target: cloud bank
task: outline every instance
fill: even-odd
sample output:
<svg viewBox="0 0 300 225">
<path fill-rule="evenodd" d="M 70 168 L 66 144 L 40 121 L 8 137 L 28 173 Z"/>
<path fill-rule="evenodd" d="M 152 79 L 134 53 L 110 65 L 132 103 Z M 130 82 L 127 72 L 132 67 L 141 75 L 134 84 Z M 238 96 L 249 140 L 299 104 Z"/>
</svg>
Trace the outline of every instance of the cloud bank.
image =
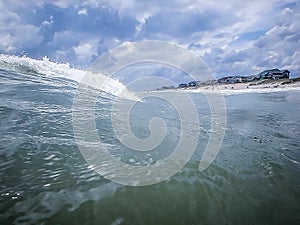
<svg viewBox="0 0 300 225">
<path fill-rule="evenodd" d="M 19 55 L 26 55 L 30 57 L 39 59 L 46 55 L 50 60 L 60 62 L 69 63 L 77 67 L 86 67 L 105 52 L 127 41 L 156 40 L 171 41 L 191 50 L 202 58 L 217 76 L 243 74 L 247 75 L 256 74 L 266 68 L 283 68 L 288 69 L 292 72 L 292 76 L 300 76 L 300 1 L 272 1 L 248 0 L 244 1 L 230 0 L 225 2 L 220 0 L 204 1 L 191 0 L 181 1 L 168 0 L 164 1 L 152 0 L 106 0 L 101 1 L 93 0 L 80 1 L 58 0 L 29 0 L 25 2 L 14 0 L 10 1 L 0 0 L 0 53 Z"/>
</svg>

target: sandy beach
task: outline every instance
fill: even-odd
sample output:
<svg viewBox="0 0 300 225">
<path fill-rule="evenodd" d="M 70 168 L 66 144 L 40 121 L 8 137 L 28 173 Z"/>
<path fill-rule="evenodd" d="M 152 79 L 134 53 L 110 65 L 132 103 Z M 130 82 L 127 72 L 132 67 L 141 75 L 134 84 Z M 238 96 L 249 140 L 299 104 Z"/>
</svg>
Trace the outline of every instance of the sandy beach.
<svg viewBox="0 0 300 225">
<path fill-rule="evenodd" d="M 227 93 L 237 93 L 260 92 L 271 92 L 278 91 L 299 90 L 300 92 L 300 79 L 298 78 L 294 78 L 292 79 L 269 80 L 262 80 L 245 83 L 223 84 L 219 84 L 209 85 L 196 87 L 178 88 L 174 90 L 178 91 L 195 92 L 195 93 L 202 92 L 218 92 L 226 94 Z M 171 90 L 164 90 L 167 91 L 173 91 Z"/>
</svg>

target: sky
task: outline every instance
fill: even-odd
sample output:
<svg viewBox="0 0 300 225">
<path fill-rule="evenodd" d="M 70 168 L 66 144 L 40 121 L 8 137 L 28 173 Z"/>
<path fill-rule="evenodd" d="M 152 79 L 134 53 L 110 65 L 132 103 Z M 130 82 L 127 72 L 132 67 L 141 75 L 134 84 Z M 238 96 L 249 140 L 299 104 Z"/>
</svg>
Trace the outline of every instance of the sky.
<svg viewBox="0 0 300 225">
<path fill-rule="evenodd" d="M 250 75 L 257 74 L 265 69 L 277 68 L 290 70 L 292 77 L 300 76 L 300 1 L 284 0 L 286 1 L 276 0 L 265 1 L 259 0 L 230 0 L 226 1 L 216 0 L 163 0 L 72 0 L 0 0 L 0 53 L 12 55 L 25 56 L 36 59 L 46 56 L 52 61 L 69 64 L 77 68 L 86 68 L 100 56 L 125 42 L 130 42 L 148 40 L 160 40 L 175 43 L 197 54 L 209 67 L 217 77 L 229 75 Z"/>
</svg>

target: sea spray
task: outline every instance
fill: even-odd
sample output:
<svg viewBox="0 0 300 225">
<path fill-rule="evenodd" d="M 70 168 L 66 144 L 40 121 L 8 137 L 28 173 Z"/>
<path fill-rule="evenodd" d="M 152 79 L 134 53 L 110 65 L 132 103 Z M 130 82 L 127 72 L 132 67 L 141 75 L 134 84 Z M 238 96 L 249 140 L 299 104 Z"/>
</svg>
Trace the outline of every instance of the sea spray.
<svg viewBox="0 0 300 225">
<path fill-rule="evenodd" d="M 59 77 L 69 79 L 80 83 L 84 77 L 90 79 L 97 80 L 98 87 L 95 83 L 89 83 L 92 87 L 118 97 L 127 99 L 135 101 L 140 101 L 140 99 L 132 92 L 126 88 L 126 86 L 119 81 L 110 77 L 108 77 L 100 73 L 92 73 L 87 71 L 74 68 L 67 64 L 52 62 L 46 57 L 41 60 L 32 59 L 28 57 L 23 56 L 23 57 L 0 54 L 0 68 L 14 72 L 19 73 L 29 73 L 39 75 L 43 75 L 51 77 Z"/>
</svg>

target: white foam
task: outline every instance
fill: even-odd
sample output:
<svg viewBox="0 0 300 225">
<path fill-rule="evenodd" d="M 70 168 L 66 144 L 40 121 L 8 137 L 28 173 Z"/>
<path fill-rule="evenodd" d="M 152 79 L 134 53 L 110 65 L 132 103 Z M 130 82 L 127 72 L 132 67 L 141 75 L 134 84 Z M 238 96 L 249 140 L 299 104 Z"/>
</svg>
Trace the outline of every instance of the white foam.
<svg viewBox="0 0 300 225">
<path fill-rule="evenodd" d="M 76 69 L 71 67 L 69 64 L 64 64 L 52 62 L 46 57 L 45 57 L 41 60 L 32 59 L 28 57 L 22 56 L 24 57 L 12 56 L 8 55 L 0 54 L 0 61 L 2 62 L 6 62 L 8 65 L 9 69 L 15 69 L 17 73 L 18 68 L 15 66 L 25 66 L 32 69 L 37 72 L 46 75 L 54 77 L 63 77 L 74 80 L 78 82 L 80 82 L 82 78 L 84 75 L 85 71 Z"/>
<path fill-rule="evenodd" d="M 32 59 L 28 57 L 22 56 L 24 57 L 13 56 L 2 54 L 0 54 L 0 62 L 2 62 L 0 66 L 6 69 L 12 70 L 16 72 L 20 72 L 20 66 L 24 66 L 31 69 L 36 72 L 51 77 L 62 77 L 79 82 L 81 82 L 82 78 L 86 75 L 86 71 L 78 69 L 73 68 L 68 64 L 52 62 L 46 57 L 41 60 Z M 105 80 L 105 84 L 101 90 L 110 94 L 124 98 L 131 99 L 129 100 L 139 101 L 139 98 L 133 93 L 128 90 L 125 85 L 118 81 L 106 76 L 102 74 L 92 74 L 100 79 Z"/>
<path fill-rule="evenodd" d="M 219 93 L 225 95 L 235 95 L 253 93 L 270 93 L 274 92 L 291 91 L 300 91 L 300 87 L 296 87 L 284 86 L 283 87 L 271 88 L 265 88 L 241 89 L 231 90 L 233 89 L 221 90 L 203 90 L 199 89 L 189 90 L 190 89 L 183 90 L 181 91 L 192 93 Z"/>
</svg>

